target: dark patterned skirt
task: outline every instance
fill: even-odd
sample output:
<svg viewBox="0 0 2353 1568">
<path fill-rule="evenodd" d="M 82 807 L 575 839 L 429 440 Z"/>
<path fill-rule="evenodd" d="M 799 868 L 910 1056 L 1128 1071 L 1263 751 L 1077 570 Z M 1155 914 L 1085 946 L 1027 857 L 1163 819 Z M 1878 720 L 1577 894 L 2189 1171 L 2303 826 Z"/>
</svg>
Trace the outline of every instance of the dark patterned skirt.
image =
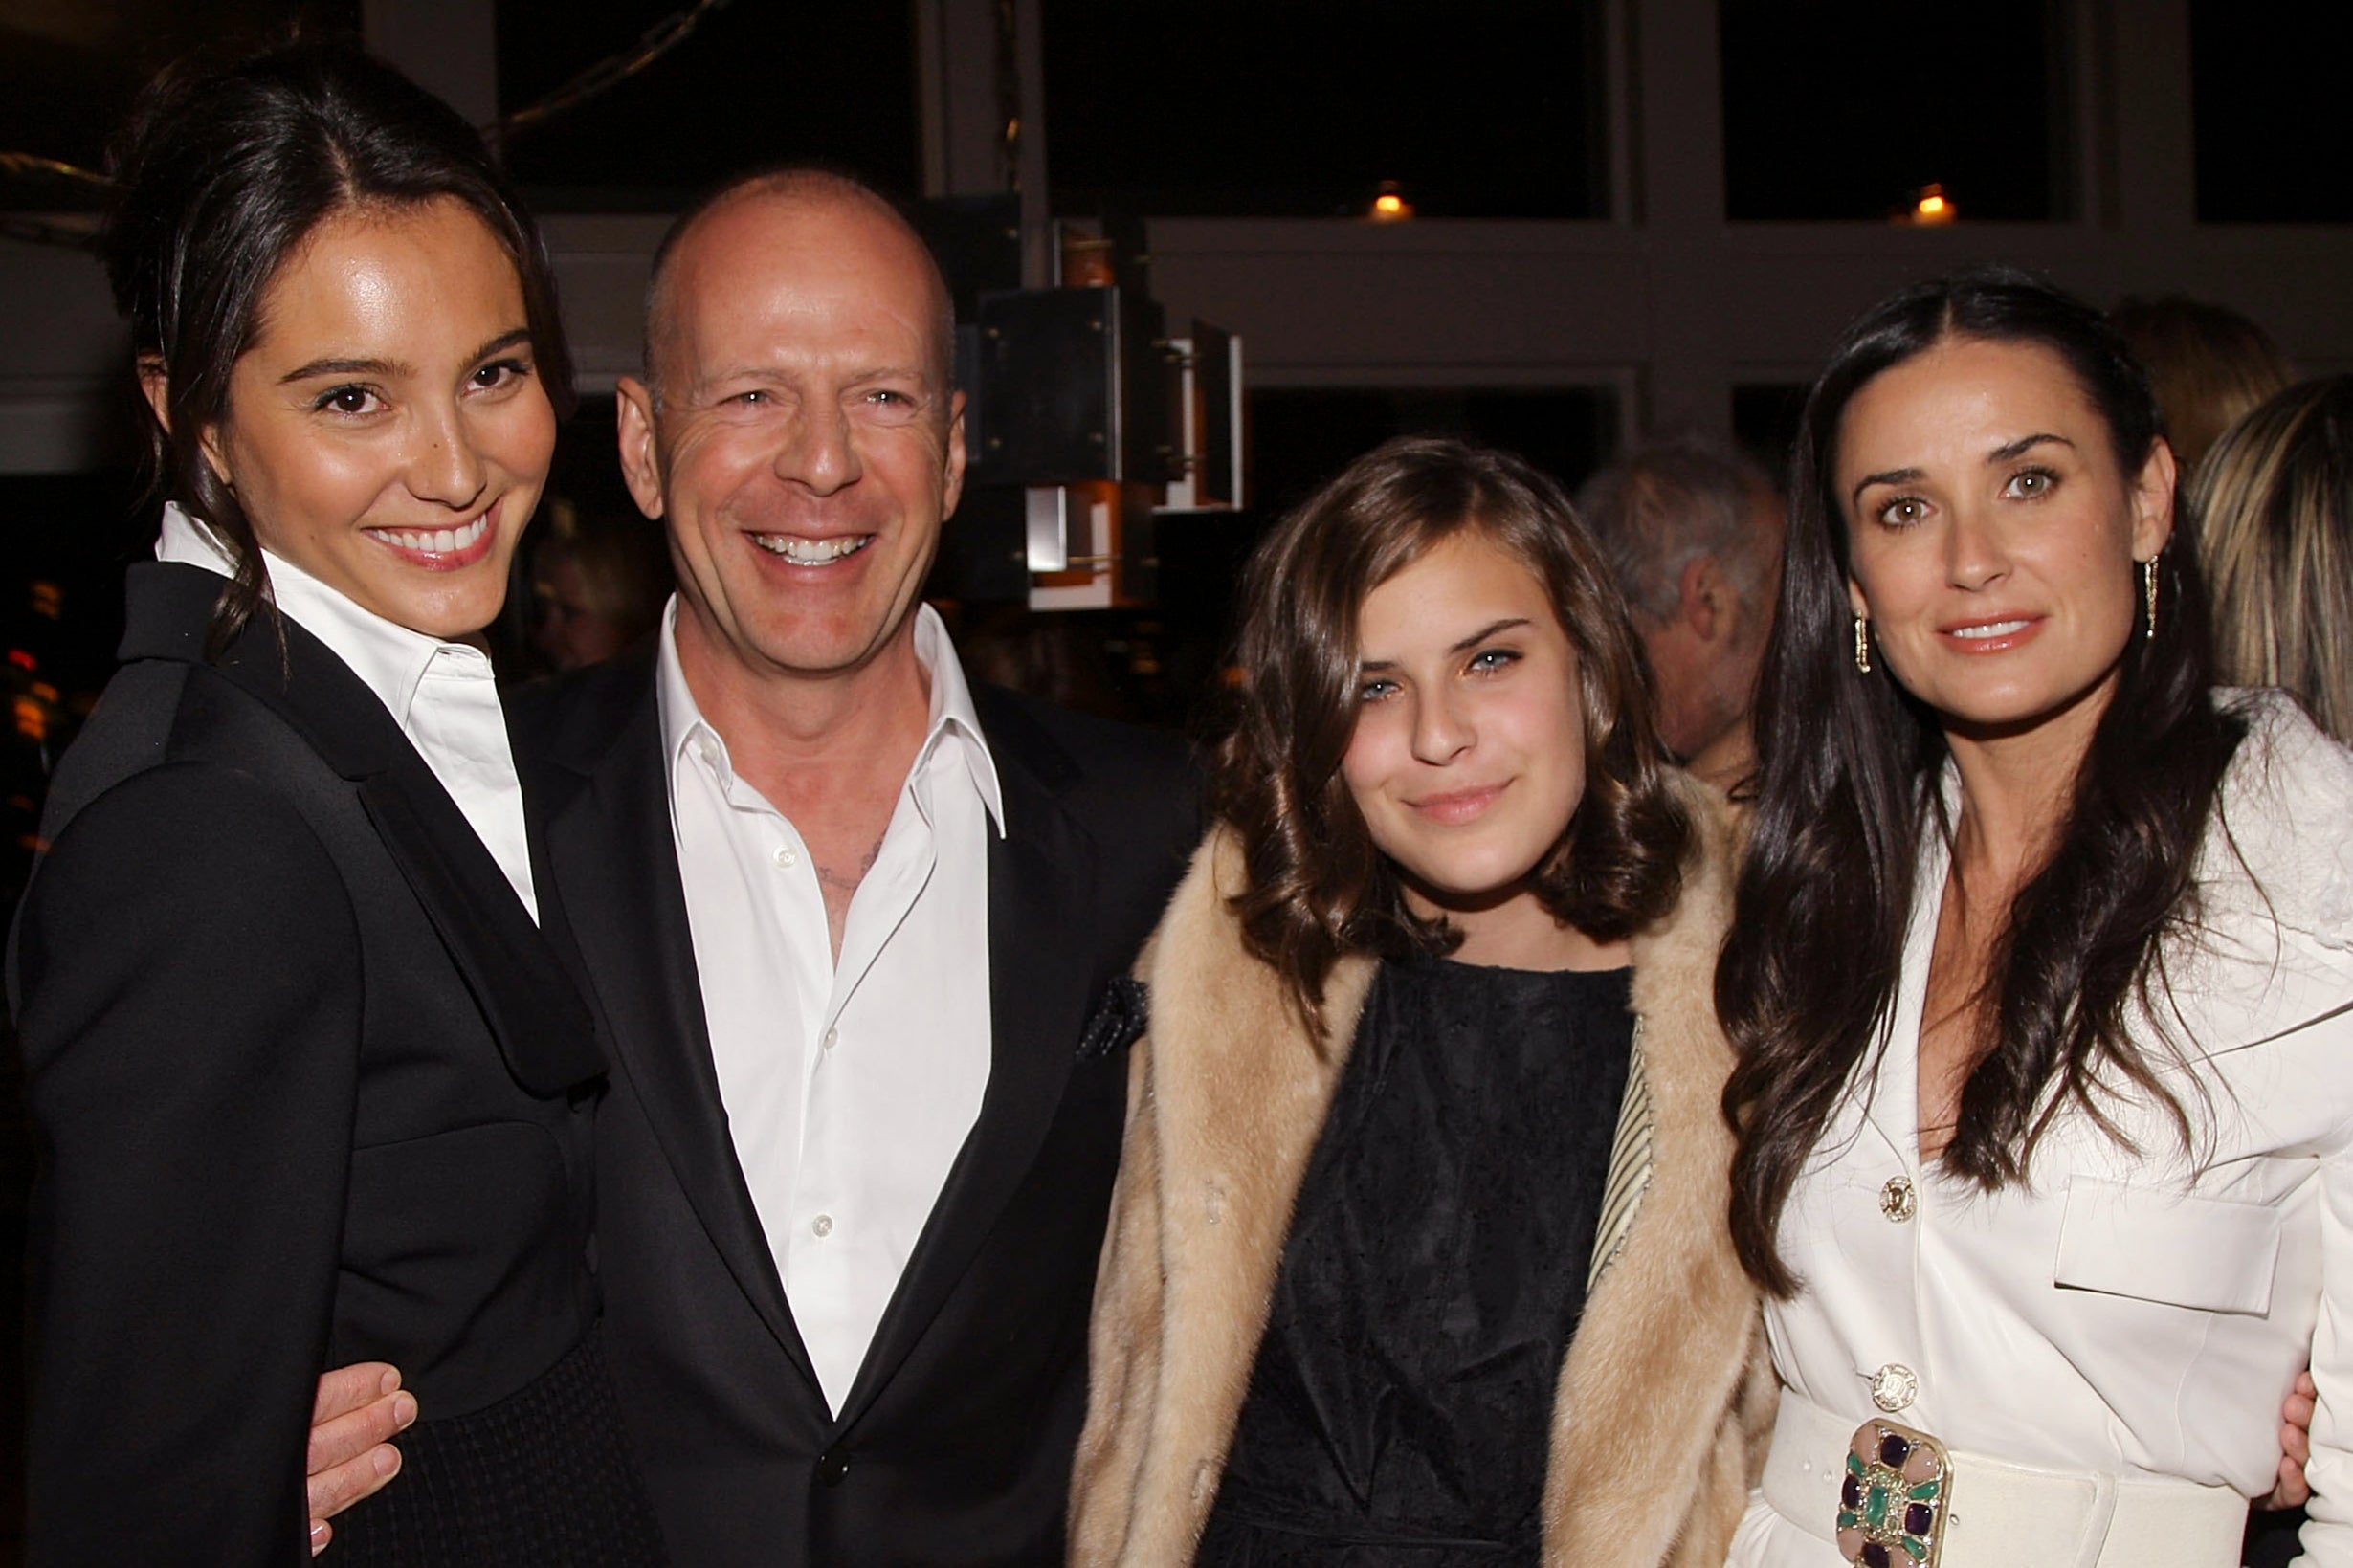
<svg viewBox="0 0 2353 1568">
<path fill-rule="evenodd" d="M 626 1447 L 611 1384 L 592 1334 L 537 1380 L 502 1401 L 459 1418 L 420 1421 L 396 1440 L 404 1464 L 391 1484 L 333 1520 L 333 1539 L 319 1560 L 323 1568 L 658 1568 L 665 1560 L 647 1492 Z"/>
</svg>

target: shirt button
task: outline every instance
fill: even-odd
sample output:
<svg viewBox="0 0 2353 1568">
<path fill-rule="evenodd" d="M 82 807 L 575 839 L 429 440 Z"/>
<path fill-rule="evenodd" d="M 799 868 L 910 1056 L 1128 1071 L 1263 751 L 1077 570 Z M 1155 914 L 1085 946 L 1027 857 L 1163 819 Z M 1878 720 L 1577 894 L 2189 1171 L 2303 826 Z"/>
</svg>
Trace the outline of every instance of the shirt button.
<svg viewBox="0 0 2353 1568">
<path fill-rule="evenodd" d="M 829 1237 L 834 1226 L 834 1222 L 830 1215 L 821 1214 L 812 1219 L 811 1229 L 814 1235 L 820 1238 Z"/>
<path fill-rule="evenodd" d="M 822 1045 L 823 1049 L 830 1052 L 834 1049 L 838 1042 L 838 1027 L 830 1027 L 823 1038 Z"/>
<path fill-rule="evenodd" d="M 1917 1375 L 1909 1368 L 1898 1363 L 1890 1363 L 1883 1366 L 1870 1377 L 1873 1402 L 1883 1412 L 1894 1414 L 1906 1409 L 1917 1397 L 1919 1386 Z"/>
<path fill-rule="evenodd" d="M 1917 1195 L 1913 1182 L 1906 1177 L 1900 1175 L 1891 1178 L 1884 1183 L 1879 1194 L 1879 1206 L 1884 1216 L 1892 1223 L 1902 1224 L 1913 1218 L 1917 1211 Z"/>
<path fill-rule="evenodd" d="M 794 868 L 797 864 L 797 854 L 789 846 L 784 846 L 775 850 L 773 856 L 774 863 L 779 869 L 788 870 Z"/>
</svg>

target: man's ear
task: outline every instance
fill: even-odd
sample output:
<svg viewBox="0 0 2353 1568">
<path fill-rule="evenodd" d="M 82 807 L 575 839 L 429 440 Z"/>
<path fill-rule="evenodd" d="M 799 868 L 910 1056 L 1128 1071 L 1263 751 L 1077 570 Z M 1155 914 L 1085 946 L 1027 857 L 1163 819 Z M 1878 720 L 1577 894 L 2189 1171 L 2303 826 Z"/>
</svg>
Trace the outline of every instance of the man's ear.
<svg viewBox="0 0 2353 1568">
<path fill-rule="evenodd" d="M 942 515 L 943 519 L 954 515 L 960 500 L 967 457 L 966 425 L 966 394 L 960 390 L 952 393 L 945 456 L 945 469 Z"/>
<path fill-rule="evenodd" d="M 625 482 L 641 512 L 650 519 L 660 519 L 664 515 L 658 450 L 655 432 L 655 395 L 649 387 L 634 377 L 621 376 L 616 386 L 617 455 Z"/>
<path fill-rule="evenodd" d="M 1726 619 L 1730 607 L 1727 584 L 1714 556 L 1702 554 L 1686 563 L 1678 585 L 1677 614 L 1702 642 L 1713 641 L 1729 629 Z"/>
</svg>

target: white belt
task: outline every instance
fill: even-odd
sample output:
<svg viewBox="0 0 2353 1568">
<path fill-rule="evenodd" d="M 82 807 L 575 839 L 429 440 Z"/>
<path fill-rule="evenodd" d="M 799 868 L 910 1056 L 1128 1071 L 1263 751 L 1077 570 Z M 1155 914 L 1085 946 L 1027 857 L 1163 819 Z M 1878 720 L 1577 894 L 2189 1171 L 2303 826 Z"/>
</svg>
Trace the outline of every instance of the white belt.
<svg viewBox="0 0 2353 1568">
<path fill-rule="evenodd" d="M 1945 1529 L 1938 1568 L 2019 1568 L 2024 1563 L 2067 1568 L 2231 1568 L 2239 1562 L 2247 1512 L 2247 1499 L 2232 1488 L 2203 1486 L 2178 1479 L 2058 1471 L 2024 1467 L 1960 1450 L 1947 1450 L 1951 1465 Z M 1858 1423 L 1830 1412 L 1784 1388 L 1762 1488 L 1765 1500 L 1787 1520 L 1834 1546 L 1846 1454 Z"/>
</svg>

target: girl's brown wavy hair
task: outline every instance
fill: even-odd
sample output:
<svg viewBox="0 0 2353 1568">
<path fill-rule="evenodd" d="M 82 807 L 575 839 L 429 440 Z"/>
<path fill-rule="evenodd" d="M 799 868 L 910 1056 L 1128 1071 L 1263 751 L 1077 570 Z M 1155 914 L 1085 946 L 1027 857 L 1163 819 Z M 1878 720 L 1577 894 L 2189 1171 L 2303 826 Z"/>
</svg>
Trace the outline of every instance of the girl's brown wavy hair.
<svg viewBox="0 0 2353 1568">
<path fill-rule="evenodd" d="M 1668 786 L 1668 757 L 1654 729 L 1652 683 L 1624 605 L 1596 545 L 1559 485 L 1517 457 L 1453 439 L 1403 438 L 1366 453 L 1284 519 L 1255 551 L 1246 574 L 1240 644 L 1241 717 L 1216 754 L 1211 808 L 1242 842 L 1247 884 L 1230 899 L 1250 950 L 1279 972 L 1310 1032 L 1324 1042 L 1323 986 L 1336 961 L 1350 952 L 1393 957 L 1452 949 L 1459 935 L 1409 910 L 1392 864 L 1379 851 L 1340 771 L 1358 714 L 1360 612 L 1370 592 L 1449 537 L 1474 530 L 1521 561 L 1543 583 L 1575 654 L 1585 718 L 1585 794 L 1559 841 L 1533 872 L 1537 894 L 1556 917 L 1600 941 L 1619 940 L 1668 913 L 1676 899 L 1692 824 Z"/>
</svg>

